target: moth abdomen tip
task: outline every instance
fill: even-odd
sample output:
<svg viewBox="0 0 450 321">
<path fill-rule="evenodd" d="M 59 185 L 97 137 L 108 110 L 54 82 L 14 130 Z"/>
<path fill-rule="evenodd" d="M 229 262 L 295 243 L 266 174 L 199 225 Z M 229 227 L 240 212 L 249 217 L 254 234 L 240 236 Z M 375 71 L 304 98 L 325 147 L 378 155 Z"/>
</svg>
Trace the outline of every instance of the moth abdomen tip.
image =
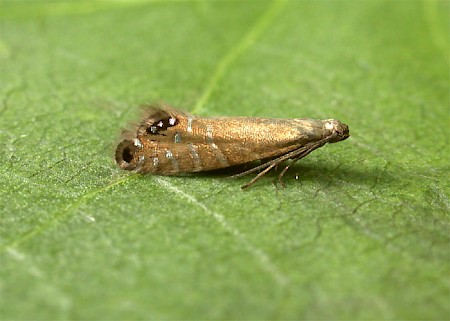
<svg viewBox="0 0 450 321">
<path fill-rule="evenodd" d="M 118 145 L 116 149 L 115 155 L 115 159 L 120 168 L 127 170 L 131 170 L 135 169 L 138 163 L 139 159 L 138 152 L 139 148 L 139 144 L 132 140 L 126 139 L 121 141 Z"/>
</svg>

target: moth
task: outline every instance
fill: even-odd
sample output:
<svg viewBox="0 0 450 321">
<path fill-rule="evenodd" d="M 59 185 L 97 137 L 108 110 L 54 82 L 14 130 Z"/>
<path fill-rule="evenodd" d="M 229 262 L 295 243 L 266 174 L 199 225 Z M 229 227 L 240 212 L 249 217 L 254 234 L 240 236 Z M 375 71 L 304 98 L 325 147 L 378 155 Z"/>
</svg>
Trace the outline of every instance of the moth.
<svg viewBox="0 0 450 321">
<path fill-rule="evenodd" d="M 162 175 L 173 175 L 213 170 L 260 161 L 261 164 L 231 177 L 239 177 L 259 171 L 257 175 L 241 188 L 246 188 L 253 184 L 270 170 L 288 160 L 293 160 L 278 174 L 278 180 L 282 185 L 282 178 L 292 163 L 306 156 L 318 148 L 328 143 L 335 143 L 349 138 L 349 127 L 335 119 L 320 120 L 301 118 L 285 119 L 250 117 L 198 117 L 175 109 L 166 105 L 154 105 L 145 107 L 142 119 L 129 129 L 124 131 L 115 153 L 115 159 L 120 168 L 141 173 L 148 173 Z"/>
</svg>

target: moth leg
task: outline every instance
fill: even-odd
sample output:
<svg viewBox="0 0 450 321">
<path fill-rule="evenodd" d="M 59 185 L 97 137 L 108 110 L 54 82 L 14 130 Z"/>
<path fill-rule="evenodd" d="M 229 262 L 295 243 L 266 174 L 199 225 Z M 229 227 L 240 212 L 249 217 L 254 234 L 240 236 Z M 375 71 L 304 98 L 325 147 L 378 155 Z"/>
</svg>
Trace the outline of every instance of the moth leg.
<svg viewBox="0 0 450 321">
<path fill-rule="evenodd" d="M 259 179 L 274 167 L 278 164 L 280 163 L 278 162 L 274 162 L 276 163 L 273 163 L 262 171 L 263 172 L 258 173 L 251 181 L 242 186 L 241 185 L 241 189 L 244 189 L 252 185 Z"/>
<path fill-rule="evenodd" d="M 252 168 L 243 172 L 230 176 L 230 178 L 236 178 L 241 177 L 246 175 L 257 171 L 261 169 L 266 168 L 274 163 L 272 162 L 274 161 L 270 161 L 268 162 L 267 162 Z"/>
<path fill-rule="evenodd" d="M 322 140 L 315 143 L 301 147 L 297 149 L 283 155 L 251 169 L 235 175 L 230 177 L 235 178 L 240 177 L 254 172 L 264 168 L 262 172 L 258 173 L 257 176 L 248 183 L 242 186 L 241 188 L 244 189 L 250 186 L 254 183 L 265 174 L 269 171 L 276 166 L 289 159 L 296 161 L 304 157 L 310 153 L 314 150 L 324 145 L 328 141 Z M 281 178 L 289 167 L 288 165 L 282 172 Z"/>
<path fill-rule="evenodd" d="M 296 158 L 294 159 L 292 163 L 288 164 L 281 172 L 278 176 L 277 183 L 284 188 L 285 186 L 285 184 L 282 179 L 285 174 L 288 170 L 292 164 L 293 164 L 299 159 L 305 156 L 300 156 L 302 157 Z"/>
<path fill-rule="evenodd" d="M 319 144 L 316 144 L 314 145 L 313 145 L 309 148 L 308 149 L 299 151 L 298 155 L 292 158 L 292 163 L 288 164 L 281 172 L 278 176 L 278 183 L 283 187 L 285 187 L 285 185 L 282 179 L 285 174 L 288 170 L 290 166 L 300 159 L 305 157 L 306 156 L 314 150 L 323 145 Z"/>
<path fill-rule="evenodd" d="M 292 151 L 288 153 L 278 157 L 276 157 L 262 164 L 252 168 L 246 171 L 230 176 L 230 178 L 236 178 L 241 177 L 272 165 L 275 164 L 275 166 L 290 158 L 295 157 L 300 153 L 304 152 L 305 150 L 304 148 L 300 148 L 300 149 Z M 274 166 L 270 167 L 273 168 Z"/>
<path fill-rule="evenodd" d="M 286 166 L 283 170 L 278 176 L 278 184 L 284 188 L 285 186 L 284 182 L 283 182 L 282 178 L 285 174 L 289 168 L 291 164 L 290 164 Z"/>
</svg>

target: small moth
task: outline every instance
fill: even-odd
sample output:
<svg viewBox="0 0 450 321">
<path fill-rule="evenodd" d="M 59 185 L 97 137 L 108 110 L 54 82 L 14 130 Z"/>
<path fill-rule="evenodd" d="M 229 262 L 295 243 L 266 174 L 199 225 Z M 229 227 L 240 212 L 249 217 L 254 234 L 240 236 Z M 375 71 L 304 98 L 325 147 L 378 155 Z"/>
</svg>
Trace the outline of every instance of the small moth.
<svg viewBox="0 0 450 321">
<path fill-rule="evenodd" d="M 246 117 L 198 117 L 180 111 L 165 105 L 146 106 L 142 119 L 130 129 L 123 132 L 123 137 L 116 149 L 115 158 L 120 168 L 137 172 L 164 175 L 171 175 L 214 170 L 261 160 L 262 164 L 232 177 L 238 177 L 260 171 L 253 179 L 241 188 L 245 188 L 251 185 L 273 168 L 287 160 L 297 161 L 323 145 L 344 140 L 349 137 L 349 127 L 334 119 L 320 120 L 299 118 L 289 119 Z M 287 165 L 278 176 L 278 181 L 282 184 L 282 177 L 291 165 Z"/>
</svg>

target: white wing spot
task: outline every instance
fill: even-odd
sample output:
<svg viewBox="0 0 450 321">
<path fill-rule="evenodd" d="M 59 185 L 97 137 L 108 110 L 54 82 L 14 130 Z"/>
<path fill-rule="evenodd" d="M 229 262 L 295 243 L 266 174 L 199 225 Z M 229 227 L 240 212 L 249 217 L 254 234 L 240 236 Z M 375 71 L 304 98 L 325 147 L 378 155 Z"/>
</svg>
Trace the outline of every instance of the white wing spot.
<svg viewBox="0 0 450 321">
<path fill-rule="evenodd" d="M 213 128 L 211 126 L 207 126 L 206 131 L 206 137 L 209 143 L 212 143 L 213 139 Z"/>
<path fill-rule="evenodd" d="M 173 155 L 173 154 L 170 150 L 166 150 L 166 158 L 170 159 L 173 168 L 175 172 L 179 172 L 179 165 L 177 160 Z"/>
<path fill-rule="evenodd" d="M 186 131 L 190 133 L 192 132 L 192 127 L 193 117 L 189 116 L 191 117 L 188 117 L 187 122 L 187 126 Z"/>
<path fill-rule="evenodd" d="M 206 131 L 206 139 L 209 145 L 213 149 L 213 153 L 214 153 L 218 161 L 225 167 L 229 166 L 229 164 L 225 156 L 219 148 L 214 142 L 213 135 L 213 129 L 211 126 L 207 126 Z"/>
<path fill-rule="evenodd" d="M 143 147 L 143 145 L 139 139 L 135 138 L 133 141 L 134 146 L 141 148 Z"/>
<path fill-rule="evenodd" d="M 331 122 L 327 122 L 325 125 L 325 129 L 330 130 L 331 130 L 335 127 L 333 123 Z"/>
<path fill-rule="evenodd" d="M 201 170 L 200 158 L 198 152 L 198 147 L 195 145 L 191 143 L 190 142 L 188 146 L 190 153 L 193 158 L 194 166 L 196 170 Z"/>
<path fill-rule="evenodd" d="M 174 142 L 177 143 L 181 143 L 181 133 L 177 132 L 174 137 Z"/>
</svg>

